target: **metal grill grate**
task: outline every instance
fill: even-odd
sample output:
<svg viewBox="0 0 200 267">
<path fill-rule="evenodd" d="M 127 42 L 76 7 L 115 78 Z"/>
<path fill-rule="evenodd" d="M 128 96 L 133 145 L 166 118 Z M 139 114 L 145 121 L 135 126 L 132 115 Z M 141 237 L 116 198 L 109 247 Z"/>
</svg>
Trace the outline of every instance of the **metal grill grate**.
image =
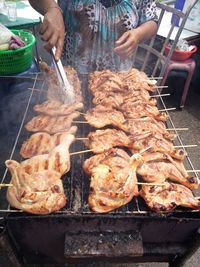
<svg viewBox="0 0 200 267">
<path fill-rule="evenodd" d="M 27 132 L 24 127 L 24 124 L 31 119 L 34 115 L 33 107 L 36 103 L 40 103 L 46 100 L 47 87 L 43 75 L 40 73 L 33 73 L 28 75 L 25 77 L 20 76 L 6 77 L 0 77 L 0 78 L 7 86 L 5 90 L 5 103 L 1 107 L 1 115 L 3 119 L 0 128 L 0 137 L 2 136 L 2 132 L 6 133 L 3 139 L 6 149 L 6 153 L 1 155 L 1 183 L 9 183 L 11 178 L 3 162 L 8 159 L 22 160 L 19 155 L 19 151 L 24 140 L 26 140 L 31 133 Z M 94 215 L 89 209 L 87 200 L 89 191 L 89 179 L 84 173 L 82 167 L 84 160 L 93 154 L 83 154 L 71 156 L 71 170 L 63 178 L 64 189 L 68 200 L 65 209 L 64 209 L 56 213 L 60 214 L 60 213 L 68 215 Z M 141 198 L 134 198 L 130 203 L 116 210 L 108 213 L 123 216 L 128 216 L 144 214 L 149 214 L 149 210 Z M 170 112 L 167 108 L 164 101 L 165 94 L 161 95 L 159 89 L 157 89 L 158 100 L 158 107 L 165 110 L 169 114 L 169 119 L 167 123 L 168 128 L 173 128 L 177 135 L 175 145 L 179 145 L 184 149 L 184 145 L 174 124 L 170 116 Z M 6 188 L 0 188 L 0 212 L 6 213 L 15 212 L 21 212 L 10 207 L 6 199 Z M 87 92 L 87 81 L 83 79 L 83 86 L 82 90 L 85 101 L 85 111 L 91 107 L 91 97 Z M 78 127 L 77 137 L 85 137 L 92 128 L 86 124 L 79 124 Z M 77 140 L 70 148 L 70 152 L 84 150 L 86 149 L 83 143 Z M 184 162 L 187 169 L 194 170 L 194 174 L 198 179 L 198 174 L 195 170 L 189 156 L 186 156 L 185 162 Z M 177 209 L 174 213 L 197 212 L 194 211 L 183 209 Z M 6 104 L 12 107 L 8 115 L 8 110 L 5 106 Z M 6 132 L 5 131 L 5 123 L 7 123 Z M 10 82 L 13 78 L 14 83 Z M 6 100 L 10 100 L 9 104 Z M 12 121 L 13 117 L 16 121 Z"/>
</svg>

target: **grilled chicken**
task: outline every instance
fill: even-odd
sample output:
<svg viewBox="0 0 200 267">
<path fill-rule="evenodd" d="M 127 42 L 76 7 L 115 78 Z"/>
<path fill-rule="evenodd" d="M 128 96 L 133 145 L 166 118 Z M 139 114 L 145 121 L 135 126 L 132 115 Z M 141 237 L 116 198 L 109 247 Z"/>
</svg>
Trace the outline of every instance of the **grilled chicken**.
<svg viewBox="0 0 200 267">
<path fill-rule="evenodd" d="M 67 131 L 69 130 L 74 119 L 78 117 L 80 114 L 78 111 L 76 112 L 74 112 L 66 116 L 58 116 L 54 117 L 42 114 L 35 117 L 25 125 L 25 127 L 28 131 L 35 132 L 46 132 L 50 134 L 59 133 L 57 132 Z"/>
<path fill-rule="evenodd" d="M 135 137 L 131 138 L 131 136 L 128 138 L 132 139 L 132 149 L 133 148 L 132 152 L 137 152 L 141 150 L 143 150 L 149 147 L 151 147 L 151 151 L 154 152 L 162 152 L 168 154 L 172 157 L 181 160 L 183 160 L 186 155 L 186 153 L 181 149 L 176 149 L 171 141 L 168 140 L 163 137 L 163 135 L 157 132 L 153 133 L 150 133 L 150 134 L 143 137 L 144 136 L 137 136 L 139 137 L 133 136 Z"/>
<path fill-rule="evenodd" d="M 86 146 L 93 150 L 93 153 L 101 153 L 111 148 L 118 146 L 123 146 L 127 147 L 130 146 L 130 140 L 128 136 L 122 131 L 114 129 L 107 129 L 103 130 L 97 130 L 94 132 L 90 132 L 87 137 L 88 139 L 85 143 Z"/>
<path fill-rule="evenodd" d="M 156 120 L 165 121 L 166 121 L 168 117 L 166 113 L 164 112 L 160 112 L 156 106 L 152 105 L 155 101 L 154 99 L 153 99 L 146 102 L 143 100 L 138 100 L 134 102 L 132 102 L 128 101 L 121 105 L 120 108 L 126 117 L 130 119 L 134 119 L 143 117 L 147 116 L 148 117 L 152 117 L 156 119 Z M 152 102 L 150 105 L 149 102 L 150 101 Z"/>
<path fill-rule="evenodd" d="M 111 125 L 119 128 L 123 130 L 127 130 L 127 126 L 124 124 L 126 121 L 123 114 L 119 111 L 110 107 L 106 107 L 101 105 L 99 105 L 95 107 L 86 112 L 85 118 L 91 126 L 98 128 L 101 128 L 107 125 Z"/>
<path fill-rule="evenodd" d="M 36 172 L 38 172 L 46 170 L 55 171 L 61 174 L 62 175 L 68 172 L 70 168 L 70 161 L 69 148 L 70 146 L 73 142 L 75 138 L 73 134 L 68 134 L 63 140 L 60 144 L 50 151 L 48 154 L 38 155 L 31 158 L 23 161 L 20 163 L 20 167 L 28 174 L 31 175 L 35 173 Z M 12 162 L 13 164 L 17 164 L 19 163 L 13 160 L 7 160 L 6 162 L 6 166 L 9 166 Z"/>
<path fill-rule="evenodd" d="M 24 211 L 35 214 L 48 214 L 59 210 L 66 205 L 66 200 L 61 179 L 61 174 L 53 170 L 47 170 L 36 172 L 32 174 L 27 174 L 25 170 L 20 166 L 20 164 L 13 161 L 7 161 L 6 164 L 12 175 L 11 184 L 12 182 L 13 186 L 8 188 L 7 193 L 7 199 L 11 206 Z"/>
<path fill-rule="evenodd" d="M 25 141 L 22 145 L 20 152 L 20 155 L 24 158 L 30 158 L 37 155 L 41 154 L 45 154 L 49 153 L 52 149 L 61 143 L 68 135 L 69 134 L 75 134 L 77 130 L 77 128 L 76 126 L 72 126 L 67 132 L 57 133 L 53 135 L 43 132 L 39 132 L 34 134 L 30 136 L 30 138 Z"/>
<path fill-rule="evenodd" d="M 106 91 L 119 92 L 123 92 L 123 84 L 121 80 L 117 74 L 112 72 L 109 70 L 105 70 L 100 72 L 98 71 L 93 72 L 95 73 L 90 74 L 89 85 L 88 87 L 89 89 L 92 93 L 93 94 L 97 91 Z"/>
<path fill-rule="evenodd" d="M 168 179 L 182 184 L 191 189 L 198 189 L 199 183 L 197 178 L 189 176 L 182 162 L 174 159 L 172 159 L 172 157 L 167 154 L 164 154 L 157 152 L 153 153 L 147 153 L 143 154 L 143 158 L 144 162 L 137 168 L 137 173 L 142 176 L 143 180 L 147 182 L 152 182 L 161 183 Z"/>
<path fill-rule="evenodd" d="M 91 176 L 90 189 L 89 199 L 88 200 L 90 208 L 95 212 L 105 213 L 120 207 L 126 204 L 131 201 L 134 196 L 138 195 L 138 190 L 136 173 L 136 169 L 138 165 L 141 161 L 141 156 L 138 154 L 131 158 L 129 156 L 126 152 L 120 149 L 111 149 L 104 153 L 96 155 L 86 160 L 83 167 L 86 173 Z"/>
<path fill-rule="evenodd" d="M 142 188 L 140 192 L 140 196 L 144 199 L 149 208 L 159 213 L 165 212 L 169 212 L 173 210 L 178 206 L 181 206 L 194 209 L 200 210 L 200 201 L 194 198 L 193 194 L 191 190 L 184 186 L 179 184 L 169 183 L 165 182 L 164 185 L 160 186 L 142 186 Z"/>
<path fill-rule="evenodd" d="M 185 154 L 182 149 L 175 149 L 173 144 L 168 140 L 164 139 L 162 135 L 158 133 L 144 132 L 143 134 L 131 136 L 120 130 L 115 129 L 111 129 L 107 128 L 109 129 L 97 130 L 94 132 L 90 132 L 87 137 L 88 138 L 85 142 L 86 146 L 93 150 L 93 153 L 101 153 L 113 147 L 121 146 L 122 147 L 126 147 L 130 149 L 134 154 L 151 146 L 151 152 L 162 152 L 168 154 L 172 157 L 180 160 L 184 160 Z"/>
<path fill-rule="evenodd" d="M 132 119 L 127 121 L 126 123 L 128 126 L 128 131 L 132 136 L 137 135 L 138 135 L 148 132 L 153 134 L 158 133 L 162 135 L 163 135 L 163 137 L 167 139 L 172 140 L 176 137 L 176 135 L 167 130 L 163 122 L 159 121 L 157 121 L 153 118 L 149 117 L 143 117 L 145 118 L 136 119 Z"/>
<path fill-rule="evenodd" d="M 70 105 L 64 104 L 62 102 L 54 100 L 49 100 L 42 103 L 43 104 L 38 104 L 34 106 L 34 110 L 37 112 L 50 116 L 68 115 L 78 110 L 84 109 L 83 108 L 83 103 L 75 103 Z"/>
<path fill-rule="evenodd" d="M 150 80 L 149 79 L 145 73 L 134 68 L 130 69 L 132 70 L 120 72 L 118 74 L 121 79 L 125 84 L 129 86 L 130 90 L 134 90 L 132 91 L 139 90 L 146 90 L 151 92 L 155 91 L 155 82 L 153 82 Z"/>
</svg>

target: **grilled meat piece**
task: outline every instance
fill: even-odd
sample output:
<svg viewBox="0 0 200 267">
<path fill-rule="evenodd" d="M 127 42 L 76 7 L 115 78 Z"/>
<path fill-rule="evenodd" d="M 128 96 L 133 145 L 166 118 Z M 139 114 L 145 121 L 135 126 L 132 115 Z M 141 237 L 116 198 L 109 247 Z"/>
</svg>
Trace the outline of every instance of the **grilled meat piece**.
<svg viewBox="0 0 200 267">
<path fill-rule="evenodd" d="M 63 141 L 68 135 L 69 134 L 75 134 L 77 130 L 77 128 L 76 126 L 72 126 L 69 130 L 70 131 L 65 132 L 57 133 L 53 135 L 43 132 L 39 132 L 34 134 L 30 136 L 30 138 L 25 141 L 22 145 L 20 152 L 20 155 L 24 158 L 30 158 L 37 155 L 41 154 L 45 154 L 49 153 L 49 152 Z"/>
<path fill-rule="evenodd" d="M 66 199 L 61 179 L 61 174 L 53 170 L 47 170 L 43 171 L 35 172 L 31 175 L 26 173 L 24 169 L 20 165 L 20 164 L 9 160 L 6 164 L 12 175 L 11 184 L 12 182 L 13 186 L 8 188 L 7 193 L 7 199 L 11 206 L 24 211 L 35 214 L 48 214 L 59 210 L 66 205 Z"/>
<path fill-rule="evenodd" d="M 66 116 L 56 116 L 54 117 L 42 114 L 34 117 L 25 125 L 25 127 L 28 131 L 35 132 L 46 132 L 50 134 L 52 134 L 64 131 L 68 131 L 70 128 L 72 123 L 75 118 L 79 117 L 80 113 L 77 111 L 78 112 L 74 112 Z"/>
<path fill-rule="evenodd" d="M 124 83 L 124 84 L 128 85 L 130 89 L 134 91 L 137 90 L 146 90 L 151 92 L 155 91 L 155 83 L 150 80 L 149 79 L 145 73 L 134 68 L 130 69 L 132 70 L 120 72 L 118 74 L 121 79 Z"/>
<path fill-rule="evenodd" d="M 160 186 L 142 186 L 142 188 L 140 192 L 140 196 L 144 199 L 146 203 L 149 207 L 151 209 L 158 213 L 169 212 L 173 210 L 178 206 L 181 206 L 194 209 L 200 210 L 200 201 L 194 198 L 192 191 L 186 187 L 182 185 L 173 183 L 169 183 L 165 182 L 164 185 Z"/>
<path fill-rule="evenodd" d="M 162 152 L 166 154 L 168 154 L 173 158 L 175 158 L 179 160 L 183 160 L 186 155 L 186 153 L 181 149 L 176 149 L 171 141 L 168 140 L 163 137 L 163 135 L 157 132 L 158 133 L 154 132 L 156 133 L 151 133 L 147 136 L 139 136 L 129 137 L 132 141 L 132 148 L 133 148 L 132 152 L 137 152 L 141 150 L 143 150 L 149 147 L 151 147 L 151 152 Z"/>
<path fill-rule="evenodd" d="M 137 135 L 143 134 L 144 132 L 146 133 L 148 132 L 153 134 L 158 133 L 160 133 L 165 138 L 171 140 L 172 140 L 177 136 L 173 133 L 169 132 L 166 128 L 164 123 L 160 121 L 155 120 L 154 118 L 149 117 L 145 117 L 143 118 L 135 119 L 131 119 L 126 122 L 126 123 L 128 127 L 128 131 L 132 136 Z"/>
<path fill-rule="evenodd" d="M 130 140 L 128 136 L 122 131 L 114 129 L 106 129 L 104 130 L 97 130 L 94 132 L 90 132 L 87 137 L 88 137 L 88 139 L 85 143 L 86 146 L 93 150 L 93 153 L 101 153 L 111 148 L 118 146 L 123 146 L 128 147 L 130 144 Z"/>
<path fill-rule="evenodd" d="M 96 93 L 95 91 L 94 97 L 92 101 L 93 104 L 96 105 L 101 105 L 111 107 L 118 108 L 123 104 L 124 100 L 123 94 L 111 92 L 97 91 Z"/>
<path fill-rule="evenodd" d="M 160 112 L 156 106 L 152 105 L 152 104 L 156 100 L 152 99 L 150 105 L 149 103 L 142 100 L 134 101 L 136 102 L 127 101 L 123 104 L 120 107 L 120 108 L 127 118 L 132 119 L 140 118 L 143 117 L 147 116 L 148 117 L 152 117 L 156 119 L 156 120 L 165 121 L 166 121 L 168 117 L 166 113 L 164 112 Z"/>
<path fill-rule="evenodd" d="M 50 116 L 69 115 L 77 110 L 79 110 L 83 109 L 83 103 L 76 103 L 69 105 L 61 103 L 63 102 L 53 100 L 49 100 L 42 103 L 43 104 L 38 104 L 34 106 L 34 110 L 37 112 L 42 113 L 49 116 Z"/>
<path fill-rule="evenodd" d="M 119 111 L 110 107 L 107 107 L 100 105 L 97 106 L 87 111 L 85 118 L 91 126 L 98 128 L 101 128 L 107 125 L 111 125 L 119 128 L 123 130 L 127 130 L 127 126 L 124 124 L 126 121 L 123 114 Z"/>
<path fill-rule="evenodd" d="M 126 204 L 131 201 L 134 196 L 138 195 L 138 190 L 136 173 L 136 169 L 138 165 L 141 161 L 141 156 L 138 154 L 131 158 L 129 156 L 126 152 L 120 149 L 110 149 L 104 153 L 96 155 L 90 158 L 85 161 L 83 167 L 85 172 L 91 176 L 90 189 L 89 199 L 88 200 L 90 208 L 95 212 L 99 212 L 104 213 L 120 207 Z"/>
<path fill-rule="evenodd" d="M 174 159 L 170 156 L 168 154 L 164 154 L 159 152 L 154 152 L 156 153 L 147 153 L 143 154 L 143 158 L 144 162 L 137 168 L 137 173 L 142 176 L 143 180 L 147 182 L 152 182 L 161 183 L 168 179 L 179 183 L 182 184 L 191 189 L 198 189 L 199 183 L 197 178 L 195 177 L 188 176 L 187 172 L 182 162 Z"/>
<path fill-rule="evenodd" d="M 113 71 L 107 70 L 105 70 L 100 72 L 98 71 L 93 72 L 95 73 L 90 74 L 89 84 L 88 87 L 90 91 L 91 91 L 93 95 L 97 91 L 105 91 L 122 92 L 123 90 L 123 84 L 121 80 L 118 75 L 118 74 L 111 72 Z"/>
<path fill-rule="evenodd" d="M 69 149 L 70 145 L 74 142 L 75 137 L 71 134 L 68 134 L 63 140 L 60 144 L 50 151 L 48 154 L 38 155 L 31 158 L 23 161 L 20 163 L 20 167 L 28 174 L 31 175 L 37 172 L 38 172 L 46 170 L 52 170 L 58 172 L 62 175 L 68 172 L 70 168 L 70 160 Z M 19 163 L 13 160 L 7 160 L 6 162 L 6 166 L 10 165 L 11 163 L 14 164 L 19 164 Z"/>
</svg>

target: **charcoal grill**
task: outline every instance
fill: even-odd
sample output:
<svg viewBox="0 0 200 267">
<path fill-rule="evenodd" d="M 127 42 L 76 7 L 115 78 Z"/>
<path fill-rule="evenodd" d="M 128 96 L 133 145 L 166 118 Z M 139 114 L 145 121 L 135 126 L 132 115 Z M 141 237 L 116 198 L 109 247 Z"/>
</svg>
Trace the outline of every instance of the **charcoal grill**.
<svg viewBox="0 0 200 267">
<path fill-rule="evenodd" d="M 134 198 L 129 204 L 107 214 L 95 214 L 90 211 L 88 205 L 89 180 L 82 170 L 82 164 L 89 154 L 75 155 L 72 160 L 71 171 L 64 176 L 63 181 L 66 195 L 68 200 L 65 208 L 54 214 L 42 216 L 28 214 L 10 207 L 6 200 L 6 189 L 2 188 L 0 194 L 0 212 L 12 245 L 21 261 L 27 263 L 63 263 L 71 261 L 106 260 L 129 262 L 143 262 L 147 261 L 170 262 L 171 266 L 175 266 L 179 260 L 193 247 L 198 245 L 200 219 L 199 212 L 192 210 L 178 208 L 169 214 L 165 215 L 156 214 L 149 210 L 141 198 Z M 47 88 L 42 73 L 36 71 L 34 65 L 32 70 L 24 74 L 11 77 L 1 77 L 1 124 L 0 128 L 1 142 L 1 165 L 0 170 L 3 183 L 9 183 L 10 177 L 4 165 L 4 161 L 9 158 L 20 160 L 19 151 L 22 143 L 29 135 L 24 128 L 24 123 L 33 118 L 33 105 L 45 101 Z M 164 58 L 162 50 L 158 52 L 154 46 L 157 40 L 153 40 L 148 44 L 142 45 L 135 54 L 135 65 L 150 75 L 162 75 L 165 67 L 161 65 L 161 59 Z M 86 108 L 92 106 L 90 96 L 87 92 L 87 79 L 81 77 L 83 81 L 83 89 Z M 80 124 L 77 136 L 84 137 L 91 129 L 88 125 Z M 159 95 L 159 107 L 165 110 L 170 115 L 166 107 L 164 99 L 159 89 L 155 93 Z M 194 175 L 199 178 L 188 155 L 185 161 L 186 168 L 194 171 Z M 84 146 L 79 140 L 69 150 L 74 151 L 85 150 Z M 185 147 L 177 131 L 178 136 L 175 144 Z M 167 127 L 177 129 L 170 117 Z M 146 50 L 145 59 L 141 60 L 142 50 Z M 171 7 L 160 5 L 162 11 Z M 156 64 L 148 64 L 152 61 Z M 152 70 L 149 66 L 155 66 Z M 168 36 L 166 42 L 170 40 Z M 195 192 L 198 196 L 200 192 Z"/>
</svg>

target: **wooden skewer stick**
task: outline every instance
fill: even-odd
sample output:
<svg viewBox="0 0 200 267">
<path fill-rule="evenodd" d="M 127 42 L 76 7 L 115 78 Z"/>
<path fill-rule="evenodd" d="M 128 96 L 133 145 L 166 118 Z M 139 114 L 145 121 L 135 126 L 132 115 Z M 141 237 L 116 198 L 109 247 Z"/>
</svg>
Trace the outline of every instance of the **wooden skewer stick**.
<svg viewBox="0 0 200 267">
<path fill-rule="evenodd" d="M 159 97 L 170 96 L 170 94 L 161 94 L 159 95 L 151 95 L 152 98 L 156 97 L 155 98 Z"/>
<path fill-rule="evenodd" d="M 188 173 L 191 173 L 200 172 L 200 170 L 187 170 Z"/>
<path fill-rule="evenodd" d="M 196 197 L 193 197 L 197 200 L 200 200 L 200 196 Z"/>
<path fill-rule="evenodd" d="M 174 108 L 170 108 L 162 109 L 158 110 L 161 112 L 167 111 L 171 111 L 176 110 L 175 106 Z"/>
<path fill-rule="evenodd" d="M 9 187 L 13 186 L 13 184 L 0 183 L 0 187 Z"/>
<path fill-rule="evenodd" d="M 79 140 L 87 140 L 90 139 L 86 137 L 80 138 L 82 137 L 78 137 L 74 139 Z"/>
<path fill-rule="evenodd" d="M 85 116 L 86 114 L 87 113 L 79 112 L 80 114 Z"/>
<path fill-rule="evenodd" d="M 179 131 L 186 131 L 190 129 L 188 128 L 166 128 L 166 130 L 172 131 L 176 131 L 174 130 Z"/>
<path fill-rule="evenodd" d="M 168 88 L 168 86 L 156 86 L 154 87 L 159 89 L 160 88 Z"/>
<path fill-rule="evenodd" d="M 70 156 L 75 155 L 86 153 L 94 151 L 91 149 L 90 150 L 86 150 L 74 152 L 70 153 Z"/>
<path fill-rule="evenodd" d="M 86 124 L 90 124 L 86 121 L 72 121 L 73 123 Z"/>
<path fill-rule="evenodd" d="M 181 146 L 183 145 L 179 145 L 177 146 L 173 146 L 176 148 L 184 148 L 197 147 L 199 145 L 185 145 Z"/>
<path fill-rule="evenodd" d="M 157 80 L 162 79 L 163 79 L 163 77 L 148 77 L 148 79 L 159 79 Z"/>
<path fill-rule="evenodd" d="M 137 182 L 138 185 L 142 185 L 155 186 L 162 186 L 166 184 L 162 183 L 151 183 L 141 182 Z"/>
<path fill-rule="evenodd" d="M 41 89 L 31 88 L 27 88 L 28 90 L 35 91 L 43 91 Z"/>
</svg>

